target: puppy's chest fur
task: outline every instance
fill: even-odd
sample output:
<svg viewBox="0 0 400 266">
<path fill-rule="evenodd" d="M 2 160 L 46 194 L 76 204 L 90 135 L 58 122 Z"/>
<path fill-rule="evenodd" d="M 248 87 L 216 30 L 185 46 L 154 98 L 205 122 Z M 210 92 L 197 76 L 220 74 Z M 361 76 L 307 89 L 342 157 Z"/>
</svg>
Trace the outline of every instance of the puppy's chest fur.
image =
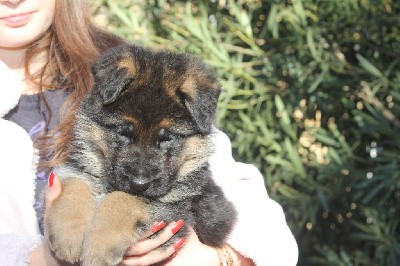
<svg viewBox="0 0 400 266">
<path fill-rule="evenodd" d="M 55 170 L 67 187 L 71 184 L 70 180 L 78 180 L 77 184 L 86 188 L 90 195 L 102 199 L 93 207 L 86 207 L 93 211 L 86 213 L 84 219 L 95 221 L 108 221 L 112 225 L 114 220 L 123 221 L 122 211 L 116 211 L 112 206 L 126 206 L 128 215 L 132 215 L 137 224 L 126 231 L 121 229 L 120 235 L 142 235 L 156 220 L 169 222 L 183 219 L 195 230 L 200 240 L 208 245 L 221 246 L 234 225 L 236 214 L 232 204 L 226 200 L 222 191 L 213 181 L 207 162 L 213 148 L 211 139 L 220 87 L 216 79 L 200 61 L 190 56 L 161 51 L 157 52 L 131 45 L 123 45 L 112 50 L 97 60 L 93 68 L 94 86 L 78 110 L 74 134 L 70 147 L 68 160 Z M 60 198 L 60 202 L 76 202 L 69 193 Z M 188 231 L 184 228 L 166 244 L 183 235 Z M 92 260 L 80 257 L 83 262 Z M 56 216 L 48 215 L 58 221 Z M 108 226 L 98 231 L 107 230 Z M 81 213 L 78 206 L 76 212 Z M 95 228 L 103 226 L 95 224 Z M 117 226 L 124 228 L 124 224 Z"/>
</svg>

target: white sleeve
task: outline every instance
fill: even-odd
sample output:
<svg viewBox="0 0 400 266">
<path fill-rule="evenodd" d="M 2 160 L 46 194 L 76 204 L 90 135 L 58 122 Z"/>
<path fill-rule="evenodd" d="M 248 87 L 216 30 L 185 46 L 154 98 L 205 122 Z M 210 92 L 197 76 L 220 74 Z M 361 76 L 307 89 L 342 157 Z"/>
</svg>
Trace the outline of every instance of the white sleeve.
<svg viewBox="0 0 400 266">
<path fill-rule="evenodd" d="M 0 259 L 1 257 L 0 265 L 25 266 L 29 264 L 30 257 L 30 253 L 37 247 L 42 243 L 43 235 L 12 234 L 2 234 L 0 237 Z"/>
<path fill-rule="evenodd" d="M 276 202 L 269 197 L 264 185 L 263 177 L 257 169 L 252 165 L 235 162 L 232 156 L 230 142 L 227 136 L 220 131 L 216 131 L 213 138 L 216 147 L 216 151 L 209 161 L 214 180 L 223 190 L 226 196 L 234 205 L 238 213 L 238 219 L 233 231 L 229 237 L 228 242 L 232 247 L 244 256 L 252 259 L 257 265 L 268 266 L 289 266 L 297 264 L 298 254 L 298 250 L 296 241 L 287 224 L 282 207 Z"/>
<path fill-rule="evenodd" d="M 12 122 L 0 119 L 1 136 L 0 141 L 0 168 L 1 172 L 0 179 L 0 265 L 13 265 L 17 266 L 28 265 L 31 252 L 42 243 L 42 237 L 38 225 L 35 211 L 33 207 L 35 184 L 35 173 L 34 152 L 31 139 L 25 131 L 20 127 Z"/>
<path fill-rule="evenodd" d="M 40 233 L 35 211 L 33 206 L 35 194 L 36 165 L 35 152 L 31 139 L 24 129 L 16 124 L 6 120 L 0 119 L 0 126 L 1 130 L 0 145 L 1 149 L 0 154 L 0 235 L 11 234 L 36 235 Z"/>
</svg>

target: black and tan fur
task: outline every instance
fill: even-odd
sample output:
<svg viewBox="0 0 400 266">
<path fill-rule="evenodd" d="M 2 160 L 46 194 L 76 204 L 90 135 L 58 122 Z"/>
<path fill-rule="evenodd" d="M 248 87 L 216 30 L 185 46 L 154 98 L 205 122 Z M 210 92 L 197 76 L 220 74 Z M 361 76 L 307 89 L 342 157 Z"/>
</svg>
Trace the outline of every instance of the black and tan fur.
<svg viewBox="0 0 400 266">
<path fill-rule="evenodd" d="M 183 219 L 186 225 L 191 225 L 203 243 L 213 246 L 222 246 L 235 221 L 235 211 L 231 203 L 225 199 L 222 191 L 212 180 L 207 161 L 213 150 L 211 136 L 220 88 L 216 80 L 200 61 L 190 56 L 162 51 L 157 52 L 133 45 L 122 45 L 99 58 L 93 67 L 94 87 L 82 104 L 77 114 L 74 135 L 71 143 L 69 159 L 55 171 L 62 180 L 63 192 L 47 211 L 45 220 L 50 246 L 58 257 L 70 262 L 79 261 L 85 265 L 115 265 L 121 260 L 126 248 L 133 244 L 157 221 L 171 222 Z M 188 234 L 185 226 L 165 246 Z"/>
</svg>

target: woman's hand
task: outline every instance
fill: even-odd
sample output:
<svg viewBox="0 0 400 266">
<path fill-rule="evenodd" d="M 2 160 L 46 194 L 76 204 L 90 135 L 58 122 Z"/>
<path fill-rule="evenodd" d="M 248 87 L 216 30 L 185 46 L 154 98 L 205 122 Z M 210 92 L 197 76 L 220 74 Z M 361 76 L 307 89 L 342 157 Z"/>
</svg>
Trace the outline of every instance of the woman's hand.
<svg viewBox="0 0 400 266">
<path fill-rule="evenodd" d="M 159 247 L 171 238 L 182 227 L 184 222 L 180 219 L 179 221 L 171 223 L 167 225 L 163 222 L 161 222 L 154 224 L 144 237 L 143 240 L 139 241 L 132 246 L 127 249 L 125 253 L 124 258 L 120 265 L 134 266 L 135 265 L 150 265 L 156 263 L 162 262 L 168 260 L 172 256 L 174 256 L 178 249 L 182 246 L 185 241 L 183 238 L 180 239 L 170 246 L 165 249 L 156 249 Z M 148 238 L 152 235 L 161 230 L 162 230 L 157 237 L 153 238 Z"/>
<path fill-rule="evenodd" d="M 185 244 L 179 252 L 178 251 L 174 257 L 165 262 L 165 266 L 188 266 L 186 265 L 195 266 L 205 266 L 203 265 L 212 266 L 218 266 L 220 265 L 218 253 L 216 248 L 208 246 L 200 242 L 199 238 L 192 228 L 190 228 L 189 231 L 190 232 L 189 236 L 186 240 Z"/>
</svg>

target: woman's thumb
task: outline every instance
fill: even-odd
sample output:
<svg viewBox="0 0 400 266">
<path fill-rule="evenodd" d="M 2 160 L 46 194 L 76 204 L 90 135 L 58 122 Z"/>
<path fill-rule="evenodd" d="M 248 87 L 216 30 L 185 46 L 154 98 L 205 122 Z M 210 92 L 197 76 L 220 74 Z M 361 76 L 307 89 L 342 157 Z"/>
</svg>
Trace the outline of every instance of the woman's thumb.
<svg viewBox="0 0 400 266">
<path fill-rule="evenodd" d="M 51 205 L 53 201 L 59 197 L 62 191 L 61 183 L 60 180 L 54 172 L 52 171 L 49 176 L 48 181 L 48 188 L 45 195 L 45 199 L 46 209 Z"/>
</svg>

